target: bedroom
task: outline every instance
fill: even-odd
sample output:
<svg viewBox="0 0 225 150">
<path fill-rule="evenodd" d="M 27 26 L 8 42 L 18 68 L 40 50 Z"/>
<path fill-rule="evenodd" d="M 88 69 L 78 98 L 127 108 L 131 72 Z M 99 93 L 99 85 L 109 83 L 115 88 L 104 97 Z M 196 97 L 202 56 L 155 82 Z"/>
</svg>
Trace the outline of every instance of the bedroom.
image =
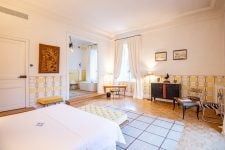
<svg viewBox="0 0 225 150">
<path fill-rule="evenodd" d="M 168 72 L 170 82 L 182 83 L 182 87 L 181 94 L 187 93 L 187 86 L 194 84 L 198 87 L 204 87 L 208 95 L 205 96 L 207 100 L 215 100 L 215 86 L 221 84 L 224 86 L 225 65 L 224 30 L 225 26 L 224 7 L 224 0 L 184 0 L 150 1 L 144 0 L 140 1 L 134 0 L 131 2 L 128 0 L 122 1 L 110 1 L 96 0 L 89 2 L 79 0 L 75 1 L 70 0 L 66 3 L 61 1 L 27 0 L 18 1 L 14 0 L 0 0 L 0 17 L 1 18 L 0 27 L 1 46 L 6 46 L 5 43 L 12 43 L 11 51 L 1 51 L 1 89 L 20 86 L 20 92 L 10 91 L 7 93 L 0 92 L 1 98 L 0 111 L 3 111 L 27 107 L 37 107 L 37 99 L 54 95 L 58 95 L 62 97 L 64 101 L 69 99 L 69 70 L 68 53 L 70 52 L 69 45 L 69 35 L 74 35 L 79 38 L 94 43 L 98 43 L 98 70 L 99 78 L 97 90 L 99 94 L 103 94 L 103 96 L 94 98 L 76 105 L 92 104 L 105 105 L 114 105 L 126 109 L 147 113 L 169 119 L 182 121 L 186 124 L 182 138 L 178 142 L 178 149 L 191 148 L 185 145 L 193 145 L 192 149 L 196 149 L 202 146 L 203 149 L 223 149 L 224 143 L 220 144 L 222 137 L 221 130 L 217 124 L 213 124 L 207 123 L 201 120 L 202 112 L 199 113 L 201 119 L 197 119 L 195 113 L 195 108 L 187 109 L 184 121 L 182 118 L 182 109 L 177 107 L 173 112 L 172 107 L 172 103 L 157 101 L 149 101 L 151 94 L 150 84 L 157 82 L 158 78 L 162 82 Z M 140 64 L 140 69 L 139 73 L 141 77 L 142 87 L 139 86 L 138 95 L 134 92 L 136 81 L 132 80 L 122 81 L 117 81 L 117 84 L 126 85 L 126 97 L 115 95 L 115 98 L 106 99 L 103 86 L 109 84 L 113 84 L 113 79 L 115 76 L 115 53 L 116 49 L 115 40 L 135 36 L 140 35 L 141 39 Z M 45 44 L 60 47 L 59 73 L 39 73 L 39 44 Z M 187 58 L 183 60 L 173 60 L 173 56 L 174 50 L 182 50 L 187 49 Z M 13 80 L 9 82 L 3 81 L 7 72 L 19 73 L 14 77 L 21 76 L 22 79 L 18 83 Z M 157 52 L 166 52 L 166 57 L 165 61 L 156 61 L 155 56 Z M 137 143 L 132 140 L 128 148 L 132 149 L 132 143 Z M 132 99 L 134 95 L 143 100 Z M 152 145 L 159 148 L 162 144 L 154 144 Z M 206 138 L 202 138 L 201 133 L 205 133 Z M 12 51 L 19 47 L 21 51 Z M 196 129 L 194 125 L 198 127 L 196 132 L 192 131 Z M 216 148 L 210 146 L 216 145 Z M 127 147 L 121 146 L 122 149 Z M 215 138 L 210 137 L 211 134 Z"/>
</svg>

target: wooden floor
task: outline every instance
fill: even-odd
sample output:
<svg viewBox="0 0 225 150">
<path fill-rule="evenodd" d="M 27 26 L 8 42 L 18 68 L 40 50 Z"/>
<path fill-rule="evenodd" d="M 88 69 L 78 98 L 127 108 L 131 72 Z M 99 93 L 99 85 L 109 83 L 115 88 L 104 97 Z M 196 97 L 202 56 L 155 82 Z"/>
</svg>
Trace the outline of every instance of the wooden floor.
<svg viewBox="0 0 225 150">
<path fill-rule="evenodd" d="M 196 116 L 195 109 L 187 109 L 184 121 L 182 118 L 182 111 L 180 107 L 176 107 L 174 111 L 172 109 L 172 103 L 156 101 L 152 102 L 148 100 L 134 100 L 133 98 L 120 96 L 113 99 L 108 99 L 104 97 L 94 99 L 87 101 L 83 101 L 79 103 L 73 104 L 74 107 L 79 107 L 88 104 L 94 104 L 103 106 L 108 105 L 113 105 L 132 110 L 162 117 L 175 120 L 184 122 L 185 126 L 184 133 L 179 143 L 178 149 L 183 150 L 221 150 L 225 150 L 225 137 L 221 135 L 221 130 L 218 126 L 218 124 L 214 124 L 205 122 L 201 120 L 198 120 Z M 215 115 L 211 111 L 208 115 Z M 201 113 L 200 113 L 200 119 L 201 117 Z"/>
<path fill-rule="evenodd" d="M 11 115 L 25 112 L 34 110 L 36 108 L 30 107 L 28 108 L 24 108 L 18 109 L 7 111 L 0 112 L 0 117 Z"/>
<path fill-rule="evenodd" d="M 208 123 L 201 120 L 198 120 L 196 116 L 195 109 L 187 109 L 184 121 L 182 118 L 182 113 L 181 108 L 177 107 L 173 112 L 172 107 L 172 103 L 161 102 L 159 101 L 152 102 L 148 100 L 134 100 L 133 98 L 120 96 L 113 99 L 108 99 L 104 96 L 99 97 L 95 97 L 91 99 L 85 100 L 85 99 L 73 102 L 69 105 L 76 107 L 79 107 L 88 104 L 94 104 L 102 106 L 111 105 L 120 106 L 118 107 L 129 109 L 136 111 L 171 119 L 184 122 L 185 126 L 184 133 L 179 143 L 178 149 L 183 150 L 225 150 L 225 137 L 220 133 L 221 131 L 217 124 Z M 30 108 L 28 109 L 17 110 L 10 112 L 4 112 L 0 113 L 0 116 L 8 115 L 22 112 L 23 111 L 28 111 L 33 110 Z M 211 116 L 214 113 L 210 113 Z M 201 112 L 200 117 L 201 119 Z"/>
<path fill-rule="evenodd" d="M 77 105 L 77 104 L 89 101 L 91 101 L 96 98 L 102 97 L 104 94 L 95 93 L 91 93 L 91 94 L 80 96 L 71 98 L 67 101 L 66 102 L 67 104 L 72 105 Z"/>
</svg>

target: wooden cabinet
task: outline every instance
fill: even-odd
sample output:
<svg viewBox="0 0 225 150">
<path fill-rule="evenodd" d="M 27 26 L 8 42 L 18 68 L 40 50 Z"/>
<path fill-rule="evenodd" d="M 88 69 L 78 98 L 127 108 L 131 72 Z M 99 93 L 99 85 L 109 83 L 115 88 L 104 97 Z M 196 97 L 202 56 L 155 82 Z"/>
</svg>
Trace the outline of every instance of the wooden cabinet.
<svg viewBox="0 0 225 150">
<path fill-rule="evenodd" d="M 155 101 L 155 98 L 159 98 L 173 100 L 174 97 L 180 97 L 181 95 L 181 84 L 177 84 L 163 83 L 151 83 L 151 100 L 154 99 Z"/>
</svg>

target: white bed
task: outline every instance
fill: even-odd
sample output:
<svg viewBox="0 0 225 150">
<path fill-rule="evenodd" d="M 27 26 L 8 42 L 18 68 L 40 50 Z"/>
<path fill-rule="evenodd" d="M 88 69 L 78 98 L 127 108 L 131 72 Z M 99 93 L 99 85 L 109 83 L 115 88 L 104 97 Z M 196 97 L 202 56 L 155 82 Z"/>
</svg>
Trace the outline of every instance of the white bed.
<svg viewBox="0 0 225 150">
<path fill-rule="evenodd" d="M 103 118 L 80 110 L 64 104 L 60 104 L 52 106 L 32 111 L 20 114 L 12 115 L 13 116 L 0 117 L 0 150 L 110 150 L 116 148 L 116 142 L 125 143 L 121 130 L 117 124 L 113 122 Z"/>
</svg>

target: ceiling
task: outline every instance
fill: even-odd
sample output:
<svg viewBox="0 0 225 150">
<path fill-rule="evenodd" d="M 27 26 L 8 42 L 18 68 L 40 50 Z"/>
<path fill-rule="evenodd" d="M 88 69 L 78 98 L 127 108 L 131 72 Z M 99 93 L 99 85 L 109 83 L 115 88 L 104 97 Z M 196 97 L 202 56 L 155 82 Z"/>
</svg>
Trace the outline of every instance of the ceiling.
<svg viewBox="0 0 225 150">
<path fill-rule="evenodd" d="M 213 7 L 216 0 L 21 0 L 18 2 L 28 4 L 32 7 L 33 5 L 49 13 L 62 17 L 66 18 L 71 21 L 80 23 L 99 30 L 109 36 L 113 36 L 145 27 L 147 27 L 158 22 L 172 18 L 186 15 L 191 14 L 209 9 Z M 14 0 L 7 0 L 8 2 L 11 1 L 16 1 Z"/>
</svg>

